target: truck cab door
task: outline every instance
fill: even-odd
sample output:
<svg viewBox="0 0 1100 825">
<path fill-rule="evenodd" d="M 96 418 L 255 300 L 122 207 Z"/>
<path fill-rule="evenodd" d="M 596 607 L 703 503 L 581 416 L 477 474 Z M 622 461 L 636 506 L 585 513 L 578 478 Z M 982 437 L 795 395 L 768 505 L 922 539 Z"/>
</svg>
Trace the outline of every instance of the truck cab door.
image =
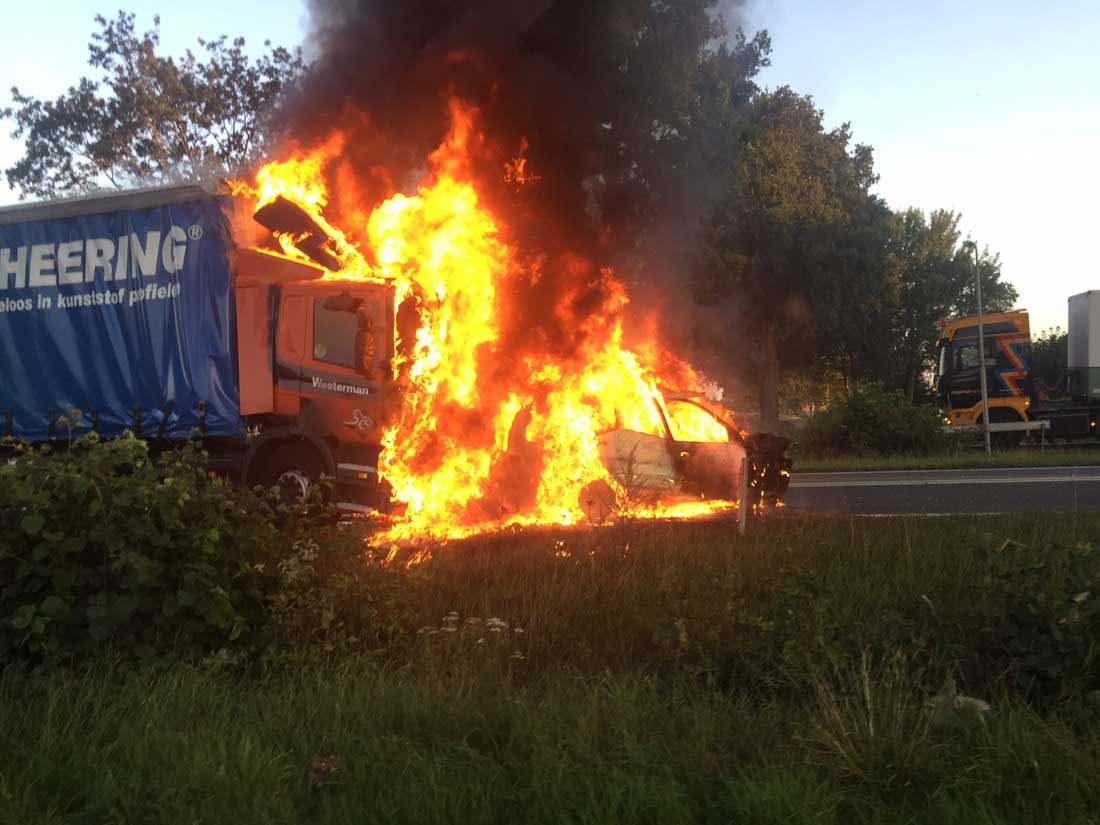
<svg viewBox="0 0 1100 825">
<path fill-rule="evenodd" d="M 943 387 L 943 394 L 948 398 L 948 406 L 953 409 L 969 409 L 980 402 L 981 371 L 978 341 L 975 333 L 975 337 L 956 338 L 948 355 L 948 371 L 941 382 Z M 985 340 L 986 379 L 990 398 L 998 395 L 998 386 L 995 379 L 996 369 L 995 343 L 993 335 L 986 335 Z"/>
<path fill-rule="evenodd" d="M 309 301 L 308 296 L 290 289 L 283 291 L 279 298 L 279 307 L 275 357 L 275 400 L 274 409 L 277 414 L 296 416 L 300 411 L 300 402 L 302 366 L 305 355 Z"/>
<path fill-rule="evenodd" d="M 351 447 L 377 447 L 394 401 L 391 361 L 393 354 L 393 323 L 392 290 L 374 285 L 352 286 L 334 285 L 331 291 L 314 291 L 307 308 L 306 349 L 301 365 L 302 420 L 312 429 Z"/>
</svg>

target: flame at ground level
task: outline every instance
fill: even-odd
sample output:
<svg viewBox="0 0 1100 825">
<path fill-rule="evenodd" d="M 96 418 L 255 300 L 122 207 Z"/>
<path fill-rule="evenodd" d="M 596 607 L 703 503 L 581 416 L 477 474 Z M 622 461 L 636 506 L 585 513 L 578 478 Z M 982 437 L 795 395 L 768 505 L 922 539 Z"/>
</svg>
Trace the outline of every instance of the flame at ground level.
<svg viewBox="0 0 1100 825">
<path fill-rule="evenodd" d="M 612 474 L 600 453 L 599 434 L 624 429 L 659 439 L 667 438 L 663 410 L 672 426 L 696 440 L 729 441 L 726 430 L 678 404 L 666 405 L 657 387 L 662 376 L 624 345 L 622 319 L 628 296 L 615 275 L 563 250 L 553 255 L 522 253 L 505 226 L 482 202 L 469 169 L 469 152 L 484 140 L 475 129 L 475 111 L 458 102 L 451 103 L 452 131 L 429 159 L 430 175 L 411 193 L 396 193 L 373 208 L 365 225 L 337 228 L 327 216 L 329 167 L 338 162 L 346 138 L 338 132 L 316 149 L 263 167 L 252 184 L 237 183 L 235 191 L 249 194 L 261 207 L 281 196 L 301 207 L 327 235 L 327 252 L 340 264 L 330 277 L 385 281 L 394 284 L 398 303 L 412 301 L 418 320 L 414 340 L 399 343 L 391 374 L 401 393 L 383 434 L 379 470 L 399 511 L 386 535 L 391 540 L 431 536 L 457 538 L 510 525 L 573 524 L 585 518 L 581 491 L 602 489 L 607 511 L 627 506 L 635 516 L 692 518 L 730 507 L 729 502 L 696 499 L 671 503 L 631 501 L 629 484 Z M 308 260 L 293 234 L 275 233 L 283 254 Z M 687 365 L 672 358 L 678 379 L 695 374 Z M 540 179 L 521 165 L 525 186 Z M 514 161 L 500 174 L 516 180 Z"/>
</svg>

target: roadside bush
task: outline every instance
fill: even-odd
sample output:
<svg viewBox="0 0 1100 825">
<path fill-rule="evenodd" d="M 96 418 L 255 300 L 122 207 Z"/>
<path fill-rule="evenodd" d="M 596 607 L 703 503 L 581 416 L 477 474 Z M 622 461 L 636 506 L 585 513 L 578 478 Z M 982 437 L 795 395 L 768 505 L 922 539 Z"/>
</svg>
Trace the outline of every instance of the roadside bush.
<svg viewBox="0 0 1100 825">
<path fill-rule="evenodd" d="M 387 576 L 362 563 L 362 534 L 351 535 L 317 502 L 291 507 L 279 505 L 273 491 L 247 490 L 205 472 L 203 452 L 194 445 L 152 457 L 146 444 L 132 437 L 106 441 L 88 435 L 65 450 L 20 447 L 0 471 L 0 661 L 20 659 L 41 663 L 67 659 L 106 647 L 123 656 L 217 657 L 235 661 L 309 638 L 323 640 L 321 647 L 370 644 L 380 610 L 363 576 Z"/>
<path fill-rule="evenodd" d="M 833 454 L 859 455 L 926 454 L 947 449 L 955 443 L 951 435 L 944 432 L 939 412 L 931 406 L 914 406 L 903 393 L 887 391 L 873 385 L 858 387 L 843 401 L 812 418 L 796 439 L 796 449 L 801 456 L 821 456 Z"/>
<path fill-rule="evenodd" d="M 1094 699 L 1100 686 L 1100 550 L 1091 542 L 1069 546 L 1047 545 L 1037 548 L 1009 540 L 988 554 L 987 574 L 981 582 L 992 603 L 1003 605 L 1003 613 L 978 617 L 986 654 L 1008 662 L 1005 676 L 1017 692 L 1036 699 L 1057 700 L 1090 693 Z"/>
</svg>

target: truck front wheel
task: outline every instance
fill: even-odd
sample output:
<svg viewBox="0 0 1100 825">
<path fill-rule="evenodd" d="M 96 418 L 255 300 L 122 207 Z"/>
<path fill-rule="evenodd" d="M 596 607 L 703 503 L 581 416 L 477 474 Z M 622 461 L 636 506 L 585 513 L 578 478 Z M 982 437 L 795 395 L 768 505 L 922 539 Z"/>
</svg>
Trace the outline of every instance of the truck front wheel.
<svg viewBox="0 0 1100 825">
<path fill-rule="evenodd" d="M 289 503 L 304 501 L 311 491 L 319 482 L 324 470 L 323 462 L 315 449 L 309 444 L 299 441 L 291 441 L 273 445 L 261 459 L 255 475 L 255 483 L 268 487 L 278 487 L 280 500 Z"/>
</svg>

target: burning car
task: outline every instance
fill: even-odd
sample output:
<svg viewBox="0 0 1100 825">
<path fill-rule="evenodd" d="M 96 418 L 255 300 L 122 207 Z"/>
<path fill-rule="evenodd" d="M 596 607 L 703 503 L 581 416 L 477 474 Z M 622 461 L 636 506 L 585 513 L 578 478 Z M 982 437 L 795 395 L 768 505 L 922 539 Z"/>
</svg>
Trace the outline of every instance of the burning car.
<svg viewBox="0 0 1100 825">
<path fill-rule="evenodd" d="M 597 434 L 598 454 L 609 476 L 588 483 L 580 490 L 578 502 L 587 520 L 600 524 L 623 511 L 672 517 L 688 517 L 705 514 L 736 500 L 754 508 L 778 503 L 789 485 L 791 462 L 786 453 L 789 440 L 768 434 L 749 434 L 737 428 L 727 411 L 698 394 L 666 394 L 653 402 L 664 429 L 660 435 L 618 428 Z M 509 432 L 508 447 L 496 472 L 487 502 L 494 515 L 505 518 L 536 504 L 539 479 L 544 469 L 539 446 L 527 440 L 526 432 L 531 420 L 531 408 L 524 408 L 515 418 Z"/>
<path fill-rule="evenodd" d="M 688 504 L 696 502 L 737 501 L 741 499 L 741 473 L 745 472 L 745 504 L 755 507 L 778 502 L 789 485 L 791 462 L 786 455 L 787 439 L 767 434 L 751 434 L 739 430 L 726 411 L 697 394 L 666 394 L 658 407 L 664 426 L 664 435 L 658 436 L 618 429 L 601 434 L 599 441 L 601 458 L 626 498 L 641 501 Z M 609 489 L 598 483 L 582 493 L 582 504 L 589 519 L 600 520 L 613 512 L 618 502 L 610 497 Z"/>
</svg>

